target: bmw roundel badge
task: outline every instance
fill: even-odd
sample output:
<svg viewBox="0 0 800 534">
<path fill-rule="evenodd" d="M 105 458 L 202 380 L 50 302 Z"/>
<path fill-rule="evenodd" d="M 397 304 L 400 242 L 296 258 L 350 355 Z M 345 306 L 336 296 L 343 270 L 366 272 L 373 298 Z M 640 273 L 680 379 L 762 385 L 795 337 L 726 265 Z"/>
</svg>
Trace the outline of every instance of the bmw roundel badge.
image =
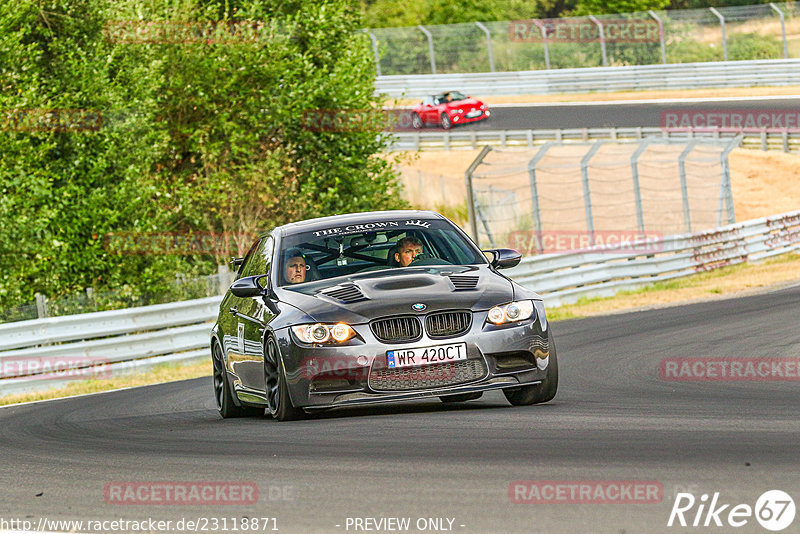
<svg viewBox="0 0 800 534">
<path fill-rule="evenodd" d="M 412 305 L 412 309 L 416 311 L 422 311 L 426 309 L 427 307 L 425 304 L 421 303 L 416 303 Z"/>
</svg>

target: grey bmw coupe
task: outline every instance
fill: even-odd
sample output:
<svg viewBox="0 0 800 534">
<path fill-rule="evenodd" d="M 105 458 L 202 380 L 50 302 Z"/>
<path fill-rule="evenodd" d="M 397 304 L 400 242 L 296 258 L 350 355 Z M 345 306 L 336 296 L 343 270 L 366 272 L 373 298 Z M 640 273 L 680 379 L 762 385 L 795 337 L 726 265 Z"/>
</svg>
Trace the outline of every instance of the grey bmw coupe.
<svg viewBox="0 0 800 534">
<path fill-rule="evenodd" d="M 517 265 L 522 255 L 511 249 L 480 250 L 459 227 L 441 215 L 430 211 L 386 211 L 324 217 L 280 226 L 259 237 L 244 258 L 234 258 L 238 276 L 221 303 L 218 319 L 211 332 L 214 391 L 219 412 L 223 418 L 270 414 L 280 421 L 300 418 L 317 410 L 371 403 L 380 403 L 439 397 L 443 402 L 460 402 L 479 398 L 486 390 L 501 389 L 512 406 L 547 402 L 555 396 L 558 384 L 558 359 L 541 297 L 504 276 L 499 270 Z"/>
</svg>

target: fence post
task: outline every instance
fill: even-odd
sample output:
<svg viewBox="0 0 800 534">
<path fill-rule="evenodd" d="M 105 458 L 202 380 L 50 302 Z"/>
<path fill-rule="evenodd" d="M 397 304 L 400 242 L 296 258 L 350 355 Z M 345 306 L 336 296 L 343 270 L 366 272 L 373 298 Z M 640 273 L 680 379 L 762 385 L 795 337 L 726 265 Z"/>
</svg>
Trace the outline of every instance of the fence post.
<svg viewBox="0 0 800 534">
<path fill-rule="evenodd" d="M 537 19 L 533 19 L 534 24 L 538 27 L 541 33 L 542 37 L 542 42 L 544 50 L 545 60 L 546 69 L 550 70 L 550 61 L 548 45 L 547 36 L 547 32 L 546 28 L 542 22 Z"/>
<path fill-rule="evenodd" d="M 475 170 L 485 157 L 492 149 L 490 145 L 485 145 L 479 154 L 466 171 L 465 174 L 465 182 L 467 197 L 469 223 L 472 236 L 476 243 L 479 244 L 479 237 L 477 227 L 474 192 L 473 191 L 472 176 Z"/>
<path fill-rule="evenodd" d="M 608 66 L 607 58 L 605 38 L 603 25 L 594 15 L 590 15 L 588 18 L 598 26 L 601 46 L 602 58 L 603 62 L 603 66 Z"/>
<path fill-rule="evenodd" d="M 722 14 L 718 10 L 713 7 L 710 7 L 709 10 L 718 18 L 720 22 L 722 38 L 723 52 L 724 60 L 728 62 L 727 42 L 726 33 L 725 20 Z"/>
<path fill-rule="evenodd" d="M 728 158 L 731 151 L 741 143 L 743 135 L 739 133 L 725 148 L 721 154 L 722 177 L 721 181 L 720 198 L 718 221 L 718 226 L 722 226 L 722 203 L 724 198 L 727 208 L 727 224 L 731 224 L 735 223 L 735 217 L 730 177 L 730 171 Z"/>
<path fill-rule="evenodd" d="M 595 142 L 591 148 L 581 160 L 581 169 L 583 188 L 587 229 L 590 239 L 590 245 L 595 245 L 593 219 L 591 201 L 588 171 L 588 163 L 604 143 L 603 139 Z"/>
<path fill-rule="evenodd" d="M 37 311 L 38 318 L 42 319 L 43 318 L 47 318 L 48 316 L 47 300 L 44 294 L 36 293 L 35 295 Z"/>
<path fill-rule="evenodd" d="M 788 60 L 789 56 L 786 33 L 784 16 L 783 12 L 779 9 L 775 3 L 770 2 L 770 6 L 773 10 L 777 12 L 780 18 L 781 29 L 782 33 L 782 37 L 784 53 L 784 58 Z"/>
<path fill-rule="evenodd" d="M 483 23 L 479 22 L 474 23 L 484 32 L 486 36 L 488 56 L 490 67 L 490 72 L 495 72 L 495 68 L 494 63 L 492 46 L 491 39 L 491 34 L 487 27 Z"/>
<path fill-rule="evenodd" d="M 372 45 L 374 57 L 376 68 L 376 72 L 377 76 L 381 76 L 381 72 L 379 55 L 378 50 L 377 40 L 373 33 L 365 29 L 364 31 L 370 38 Z"/>
<path fill-rule="evenodd" d="M 430 62 L 431 66 L 432 74 L 436 74 L 436 66 L 434 52 L 434 46 L 433 42 L 432 35 L 424 26 L 418 24 L 418 28 L 426 35 L 428 41 Z"/>
<path fill-rule="evenodd" d="M 684 218 L 685 230 L 687 233 L 691 233 L 691 221 L 689 200 L 685 166 L 685 160 L 699 141 L 695 139 L 690 141 L 680 155 L 678 161 L 682 195 L 682 203 Z"/>
<path fill-rule="evenodd" d="M 542 227 L 536 177 L 536 167 L 541 159 L 545 156 L 546 153 L 555 142 L 553 141 L 548 141 L 541 147 L 529 162 L 528 167 L 531 193 L 532 213 L 533 219 L 536 229 L 538 250 L 541 254 L 543 250 L 542 246 Z"/>
<path fill-rule="evenodd" d="M 229 281 L 230 272 L 226 264 L 221 264 L 223 265 L 218 265 L 218 276 L 219 294 L 224 295 L 227 291 L 230 285 L 230 279 Z"/>
<path fill-rule="evenodd" d="M 653 10 L 649 10 L 648 12 L 653 19 L 657 22 L 659 29 L 660 46 L 661 52 L 662 64 L 666 64 L 665 36 L 663 22 Z"/>
<path fill-rule="evenodd" d="M 631 157 L 631 166 L 633 185 L 635 200 L 635 206 L 637 218 L 637 225 L 640 232 L 644 234 L 645 230 L 644 225 L 642 204 L 639 180 L 638 165 L 638 160 L 641 155 L 647 148 L 650 142 L 650 138 L 649 138 L 641 142 Z"/>
</svg>

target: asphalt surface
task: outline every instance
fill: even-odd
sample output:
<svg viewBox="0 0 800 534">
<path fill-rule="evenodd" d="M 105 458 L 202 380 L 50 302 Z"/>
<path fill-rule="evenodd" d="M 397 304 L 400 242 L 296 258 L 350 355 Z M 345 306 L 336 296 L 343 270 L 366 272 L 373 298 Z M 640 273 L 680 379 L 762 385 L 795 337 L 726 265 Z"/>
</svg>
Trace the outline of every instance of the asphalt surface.
<svg viewBox="0 0 800 534">
<path fill-rule="evenodd" d="M 51 402 L 0 409 L 0 518 L 90 520 L 273 517 L 280 532 L 392 532 L 347 528 L 347 518 L 410 517 L 412 527 L 419 518 L 452 518 L 452 532 L 511 532 L 765 532 L 751 516 L 744 527 L 666 527 L 676 492 L 719 493 L 720 503 L 754 505 L 763 491 L 780 488 L 800 503 L 800 398 L 797 381 L 739 382 L 675 382 L 660 379 L 658 362 L 667 357 L 800 357 L 800 286 L 755 296 L 552 324 L 559 348 L 561 386 L 555 400 L 545 405 L 512 409 L 497 391 L 463 405 L 449 406 L 430 401 L 335 411 L 305 422 L 277 423 L 267 419 L 221 420 L 215 411 L 210 379 L 200 379 Z M 255 506 L 116 505 L 105 502 L 104 487 L 122 481 L 244 481 L 257 483 L 260 499 Z M 511 504 L 508 487 L 514 480 L 651 480 L 663 485 L 663 497 L 651 504 Z M 785 532 L 800 531 L 799 515 Z M 697 507 L 686 514 L 691 522 Z"/>
<path fill-rule="evenodd" d="M 660 127 L 661 113 L 680 111 L 707 111 L 716 113 L 737 110 L 775 111 L 780 110 L 800 112 L 800 97 L 714 101 L 631 103 L 555 104 L 549 105 L 497 107 L 490 105 L 491 117 L 487 120 L 457 126 L 453 131 L 472 130 L 558 129 L 626 127 Z M 431 131 L 441 127 L 428 126 Z"/>
</svg>

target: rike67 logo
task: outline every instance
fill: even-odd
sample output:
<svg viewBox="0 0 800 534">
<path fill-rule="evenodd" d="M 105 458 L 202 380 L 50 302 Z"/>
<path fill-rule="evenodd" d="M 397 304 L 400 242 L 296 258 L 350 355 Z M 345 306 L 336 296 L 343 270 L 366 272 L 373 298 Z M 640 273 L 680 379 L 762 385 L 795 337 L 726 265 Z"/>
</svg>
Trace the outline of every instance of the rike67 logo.
<svg viewBox="0 0 800 534">
<path fill-rule="evenodd" d="M 757 499 L 754 507 L 747 504 L 740 504 L 733 506 L 729 503 L 724 503 L 719 492 L 715 492 L 709 500 L 709 494 L 702 494 L 698 500 L 692 493 L 678 493 L 666 526 L 698 527 L 723 526 L 738 528 L 746 525 L 754 517 L 763 528 L 775 532 L 784 530 L 793 522 L 796 511 L 795 504 L 791 496 L 780 490 L 770 490 L 765 492 Z"/>
</svg>

